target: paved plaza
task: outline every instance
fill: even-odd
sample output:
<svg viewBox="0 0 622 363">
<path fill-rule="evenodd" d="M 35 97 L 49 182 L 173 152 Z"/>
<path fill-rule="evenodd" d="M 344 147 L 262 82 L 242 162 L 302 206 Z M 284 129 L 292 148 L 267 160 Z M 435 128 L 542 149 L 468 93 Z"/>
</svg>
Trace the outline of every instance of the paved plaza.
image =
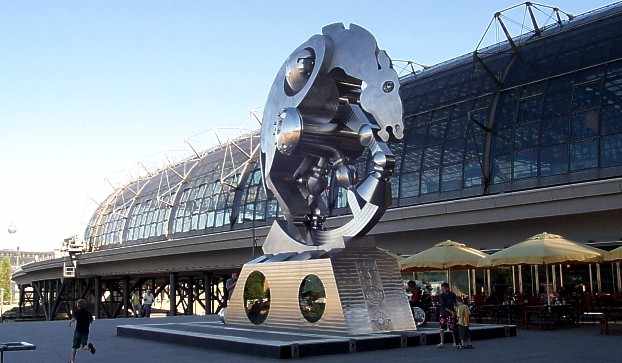
<svg viewBox="0 0 622 363">
<path fill-rule="evenodd" d="M 469 351 L 457 351 L 451 348 L 440 350 L 433 346 L 428 346 L 360 353 L 317 357 L 300 359 L 305 362 L 337 362 L 341 363 L 356 362 L 480 362 L 562 362 L 566 363 L 579 362 L 619 362 L 622 355 L 622 340 L 620 336 L 599 336 L 596 326 L 586 326 L 566 330 L 548 331 L 519 330 L 519 336 L 512 338 L 504 338 L 475 342 L 476 349 Z M 232 362 L 279 361 L 274 359 L 256 358 L 247 355 L 195 348 L 115 336 L 115 329 L 117 325 L 127 324 L 195 321 L 204 318 L 192 316 L 162 318 L 99 320 L 93 324 L 93 338 L 98 350 L 94 357 L 88 353 L 82 353 L 77 362 L 107 363 L 138 362 L 173 362 L 177 363 L 194 362 Z M 35 352 L 6 353 L 5 361 L 10 363 L 25 362 L 39 363 L 67 362 L 72 333 L 67 321 L 6 323 L 0 326 L 0 341 L 25 340 L 38 346 Z"/>
</svg>

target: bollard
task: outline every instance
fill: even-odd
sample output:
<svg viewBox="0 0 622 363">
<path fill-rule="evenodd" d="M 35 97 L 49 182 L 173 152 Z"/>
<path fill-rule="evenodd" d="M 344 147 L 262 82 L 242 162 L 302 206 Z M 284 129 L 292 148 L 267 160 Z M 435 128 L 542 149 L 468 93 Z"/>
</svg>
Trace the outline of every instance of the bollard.
<svg viewBox="0 0 622 363">
<path fill-rule="evenodd" d="M 355 353 L 357 351 L 356 342 L 354 339 L 350 339 L 349 342 L 349 352 L 351 353 Z"/>
<path fill-rule="evenodd" d="M 296 359 L 300 357 L 300 352 L 299 345 L 298 343 L 294 343 L 290 345 L 290 356 L 292 359 Z"/>
</svg>

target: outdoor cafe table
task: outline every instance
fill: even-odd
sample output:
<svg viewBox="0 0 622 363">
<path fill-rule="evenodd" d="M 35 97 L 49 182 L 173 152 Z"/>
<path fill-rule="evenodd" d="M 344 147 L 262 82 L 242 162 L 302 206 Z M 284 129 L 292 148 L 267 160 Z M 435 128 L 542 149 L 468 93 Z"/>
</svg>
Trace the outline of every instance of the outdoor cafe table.
<svg viewBox="0 0 622 363">
<path fill-rule="evenodd" d="M 551 328 L 558 327 L 565 323 L 575 324 L 577 320 L 577 315 L 575 307 L 569 304 L 553 305 L 547 306 L 549 305 L 535 305 L 525 306 L 523 309 L 523 325 L 528 326 L 533 322 L 541 328 L 547 327 Z"/>
<path fill-rule="evenodd" d="M 504 322 L 502 323 L 512 324 L 516 323 L 521 317 L 524 305 L 520 304 L 485 304 L 477 306 L 477 310 L 478 314 L 477 318 L 480 322 L 484 318 L 491 319 L 493 322 L 498 324 Z"/>
</svg>

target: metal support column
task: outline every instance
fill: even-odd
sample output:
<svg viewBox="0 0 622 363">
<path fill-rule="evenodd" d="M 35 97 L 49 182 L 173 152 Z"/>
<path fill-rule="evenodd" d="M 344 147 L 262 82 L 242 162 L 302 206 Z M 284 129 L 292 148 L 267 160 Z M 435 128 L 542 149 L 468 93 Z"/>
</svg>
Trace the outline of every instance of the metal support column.
<svg viewBox="0 0 622 363">
<path fill-rule="evenodd" d="M 593 279 L 592 268 L 592 264 L 590 264 L 588 265 L 589 273 L 589 283 L 590 293 L 593 293 Z"/>
<path fill-rule="evenodd" d="M 596 269 L 597 287 L 597 291 L 598 293 L 602 292 L 601 274 L 600 263 L 596 263 Z"/>
<path fill-rule="evenodd" d="M 555 264 L 551 264 L 552 278 L 552 292 L 556 292 L 557 290 L 557 286 L 556 271 Z"/>
<path fill-rule="evenodd" d="M 536 294 L 535 287 L 536 285 L 535 280 L 535 276 L 534 271 L 535 269 L 533 265 L 530 265 L 530 270 L 531 288 L 531 296 L 535 296 Z"/>
<path fill-rule="evenodd" d="M 477 295 L 477 288 L 476 269 L 473 269 L 472 272 L 471 277 L 472 275 L 472 283 L 474 291 L 473 290 L 474 295 Z"/>
<path fill-rule="evenodd" d="M 564 287 L 563 276 L 563 264 L 560 264 L 559 267 L 559 272 L 560 288 L 562 288 Z"/>
<path fill-rule="evenodd" d="M 177 278 L 176 273 L 172 272 L 169 275 L 169 298 L 170 302 L 169 315 L 173 316 L 177 315 Z"/>
<path fill-rule="evenodd" d="M 538 265 L 534 265 L 535 275 L 535 281 L 536 291 L 536 295 L 539 295 L 540 293 L 539 273 L 539 267 Z"/>
<path fill-rule="evenodd" d="M 23 284 L 20 284 L 19 287 L 19 293 L 18 310 L 17 315 L 20 319 L 22 317 L 23 313 L 24 301 L 25 293 L 24 291 L 25 289 Z"/>
<path fill-rule="evenodd" d="M 52 309 L 53 291 L 53 284 L 51 280 L 46 280 L 46 293 L 47 297 L 46 302 L 46 309 L 48 313 L 47 317 L 49 321 L 53 320 L 53 318 L 51 314 Z"/>
<path fill-rule="evenodd" d="M 94 315 L 97 320 L 101 317 L 100 307 L 101 297 L 101 278 L 98 276 L 94 278 Z"/>
<path fill-rule="evenodd" d="M 130 281 L 129 276 L 126 276 L 123 281 L 123 316 L 126 317 L 130 317 L 129 312 L 131 311 L 130 294 L 130 285 L 129 287 Z"/>
<path fill-rule="evenodd" d="M 194 278 L 190 276 L 188 283 L 188 292 L 187 290 L 188 295 L 188 299 L 187 314 L 189 315 L 193 315 L 194 313 L 194 303 L 195 285 Z"/>
<path fill-rule="evenodd" d="M 518 267 L 518 278 L 519 292 L 522 296 L 523 292 L 523 282 L 522 271 L 522 267 L 520 264 Z"/>
<path fill-rule="evenodd" d="M 618 292 L 622 292 L 622 281 L 621 276 L 622 278 L 620 262 L 616 262 L 617 270 L 617 278 Z"/>
<path fill-rule="evenodd" d="M 210 276 L 207 272 L 203 272 L 203 289 L 205 292 L 205 315 L 207 315 L 212 314 L 212 280 Z"/>
<path fill-rule="evenodd" d="M 487 288 L 488 296 L 491 296 L 491 290 L 492 292 L 491 283 L 491 273 L 490 269 L 488 269 L 486 270 L 487 278 Z"/>
</svg>

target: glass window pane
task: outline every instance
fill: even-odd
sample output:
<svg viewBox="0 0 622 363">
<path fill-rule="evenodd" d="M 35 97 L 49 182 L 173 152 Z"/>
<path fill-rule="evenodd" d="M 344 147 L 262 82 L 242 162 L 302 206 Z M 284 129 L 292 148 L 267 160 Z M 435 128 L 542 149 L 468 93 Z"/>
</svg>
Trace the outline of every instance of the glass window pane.
<svg viewBox="0 0 622 363">
<path fill-rule="evenodd" d="M 515 132 L 515 149 L 523 149 L 532 147 L 538 145 L 539 127 L 539 123 L 532 123 L 530 124 L 524 124 L 516 127 Z"/>
<path fill-rule="evenodd" d="M 439 169 L 437 168 L 423 171 L 421 181 L 421 194 L 433 193 L 439 191 Z"/>
<path fill-rule="evenodd" d="M 481 163 L 477 160 L 471 160 L 469 161 L 465 161 L 464 168 L 464 187 L 466 188 L 474 186 L 482 185 L 482 170 Z"/>
<path fill-rule="evenodd" d="M 603 94 L 603 106 L 612 105 L 622 105 L 622 74 L 612 77 L 608 78 L 604 85 Z"/>
<path fill-rule="evenodd" d="M 208 211 L 207 217 L 206 228 L 213 227 L 215 218 L 215 213 L 214 211 L 210 211 L 209 213 Z"/>
<path fill-rule="evenodd" d="M 442 143 L 444 140 L 445 130 L 447 123 L 446 119 L 442 121 L 437 121 L 432 123 L 429 128 L 429 132 L 426 144 L 429 145 L 434 145 Z"/>
<path fill-rule="evenodd" d="M 557 145 L 546 147 L 542 147 L 540 150 L 540 172 L 541 176 L 547 176 L 565 173 L 568 171 L 568 147 L 566 143 L 561 145 Z"/>
<path fill-rule="evenodd" d="M 411 128 L 408 133 L 406 141 L 408 146 L 415 147 L 422 147 L 426 140 L 427 130 L 427 126 L 417 127 Z"/>
<path fill-rule="evenodd" d="M 582 139 L 598 135 L 598 111 L 594 110 L 589 111 L 581 112 L 576 113 L 571 120 L 573 139 Z"/>
<path fill-rule="evenodd" d="M 622 94 L 620 97 L 620 104 L 604 107 L 601 111 L 601 130 L 603 135 L 604 135 L 622 132 Z"/>
<path fill-rule="evenodd" d="M 601 163 L 603 167 L 608 167 L 618 165 L 622 165 L 622 134 L 616 134 L 618 135 L 613 135 L 602 137 L 601 142 Z"/>
<path fill-rule="evenodd" d="M 199 230 L 207 228 L 206 227 L 207 217 L 207 213 L 201 213 L 199 216 L 198 227 L 197 227 Z"/>
<path fill-rule="evenodd" d="M 267 213 L 267 217 L 270 218 L 276 218 L 277 216 L 278 205 L 276 200 L 274 199 L 270 199 L 268 202 Z"/>
<path fill-rule="evenodd" d="M 447 140 L 444 148 L 443 159 L 443 164 L 445 165 L 452 164 L 461 163 L 463 159 L 464 149 L 464 139 L 459 139 L 457 140 Z"/>
<path fill-rule="evenodd" d="M 391 197 L 394 198 L 398 198 L 399 194 L 399 175 L 395 175 L 390 181 L 391 191 Z"/>
<path fill-rule="evenodd" d="M 461 188 L 462 182 L 462 164 L 457 164 L 443 167 L 442 172 L 442 183 L 441 190 L 446 191 L 457 190 Z"/>
<path fill-rule="evenodd" d="M 495 132 L 494 147 L 495 153 L 504 154 L 512 152 L 513 148 L 513 130 L 510 126 L 510 128 L 506 128 L 500 129 Z"/>
<path fill-rule="evenodd" d="M 533 148 L 519 151 L 514 154 L 513 169 L 513 178 L 516 179 L 528 178 L 537 176 L 537 149 Z"/>
<path fill-rule="evenodd" d="M 400 198 L 414 197 L 419 195 L 419 172 L 413 173 L 408 173 L 400 175 Z"/>
<path fill-rule="evenodd" d="M 591 108 L 597 106 L 600 102 L 600 88 L 601 80 L 585 83 L 578 85 L 576 85 L 574 89 L 573 106 L 574 109 L 581 110 Z"/>
<path fill-rule="evenodd" d="M 465 129 L 466 111 L 460 118 L 451 120 L 447 129 L 446 134 L 446 138 L 449 139 L 463 138 Z"/>
<path fill-rule="evenodd" d="M 345 208 L 347 205 L 347 191 L 344 187 L 339 187 L 337 194 L 337 199 L 335 207 L 338 208 Z M 393 182 L 395 179 L 390 180 Z"/>
<path fill-rule="evenodd" d="M 511 155 L 507 155 L 495 156 L 493 163 L 493 183 L 505 183 L 510 181 L 511 165 Z"/>
<path fill-rule="evenodd" d="M 519 105 L 519 123 L 528 123 L 539 120 L 541 114 L 542 102 L 543 97 L 541 94 L 533 96 L 520 100 Z"/>
<path fill-rule="evenodd" d="M 255 208 L 255 219 L 258 220 L 265 220 L 266 208 L 266 202 L 264 201 L 260 201 L 256 203 Z"/>
<path fill-rule="evenodd" d="M 573 171 L 585 169 L 594 168 L 597 166 L 598 150 L 598 142 L 596 139 L 574 144 L 571 145 L 571 160 L 570 169 Z"/>
<path fill-rule="evenodd" d="M 415 149 L 411 148 L 407 148 L 407 149 L 404 155 L 403 163 L 401 173 L 405 173 L 413 171 L 418 171 L 421 167 L 421 163 L 422 149 L 417 148 Z"/>
<path fill-rule="evenodd" d="M 215 222 L 215 227 L 219 227 L 223 225 L 224 223 L 224 211 L 222 210 L 218 211 L 217 210 Z"/>
<path fill-rule="evenodd" d="M 555 144 L 564 143 L 568 142 L 569 130 L 569 126 L 568 119 L 560 117 L 542 121 L 542 132 L 541 143 L 544 145 L 550 145 Z"/>
<path fill-rule="evenodd" d="M 430 168 L 438 166 L 440 163 L 441 151 L 441 147 L 440 145 L 438 146 L 428 147 L 424 150 L 423 165 L 424 168 Z"/>
</svg>

